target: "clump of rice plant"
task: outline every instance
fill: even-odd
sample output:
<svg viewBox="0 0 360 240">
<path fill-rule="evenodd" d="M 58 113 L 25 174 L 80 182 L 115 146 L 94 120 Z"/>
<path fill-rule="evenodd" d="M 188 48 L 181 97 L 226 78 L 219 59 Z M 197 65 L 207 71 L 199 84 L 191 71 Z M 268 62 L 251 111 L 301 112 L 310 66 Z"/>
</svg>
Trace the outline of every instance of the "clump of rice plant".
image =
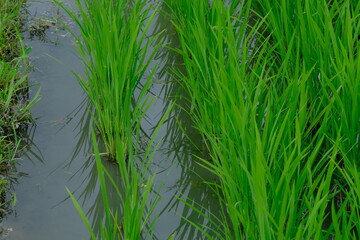
<svg viewBox="0 0 360 240">
<path fill-rule="evenodd" d="M 65 9 L 78 25 L 81 36 L 74 34 L 78 51 L 85 66 L 85 73 L 86 77 L 77 75 L 79 81 L 91 102 L 96 129 L 103 139 L 106 149 L 106 155 L 113 159 L 119 154 L 129 155 L 128 136 L 124 133 L 129 129 L 133 129 L 138 122 L 142 118 L 148 91 L 155 71 L 149 69 L 150 62 L 158 47 L 152 47 L 153 39 L 148 37 L 149 29 L 156 12 L 143 0 L 129 1 L 125 0 L 115 1 L 116 0 L 106 1 L 75 0 L 80 14 Z M 121 154 L 119 148 L 121 145 Z M 116 139 L 119 134 L 120 138 Z M 140 82 L 142 86 L 139 88 Z"/>
<path fill-rule="evenodd" d="M 183 55 L 186 73 L 181 75 L 181 82 L 187 90 L 195 124 L 206 142 L 212 158 L 210 162 L 204 161 L 203 166 L 217 175 L 222 183 L 211 185 L 216 189 L 223 208 L 224 229 L 218 232 L 220 238 L 231 239 L 327 239 L 331 237 L 346 239 L 358 238 L 359 231 L 358 172 L 359 145 L 360 117 L 357 105 L 360 99 L 359 78 L 359 4 L 351 1 L 300 1 L 288 2 L 279 0 L 274 2 L 262 1 L 179 1 L 165 0 L 172 12 L 175 26 L 181 42 L 181 49 L 175 50 Z"/>
<path fill-rule="evenodd" d="M 79 81 L 91 103 L 89 107 L 96 129 L 92 133 L 93 143 L 102 199 L 106 218 L 100 221 L 100 226 L 95 226 L 91 224 L 74 197 L 69 191 L 69 193 L 76 207 L 89 230 L 92 239 L 137 239 L 149 236 L 152 240 L 153 228 L 153 223 L 150 216 L 158 200 L 149 197 L 153 186 L 154 176 L 149 176 L 148 168 L 155 151 L 152 147 L 157 132 L 168 114 L 161 120 L 150 139 L 144 153 L 139 153 L 141 121 L 152 102 L 148 96 L 148 91 L 155 73 L 155 69 L 149 70 L 150 63 L 160 44 L 153 44 L 155 37 L 148 37 L 149 28 L 157 12 L 145 0 L 125 1 L 104 1 L 76 0 L 79 15 L 72 10 L 64 9 L 79 26 L 80 36 L 74 34 L 78 51 L 85 66 L 86 78 L 77 74 Z M 104 155 L 117 162 L 117 166 L 122 180 L 120 184 L 114 180 L 106 170 L 101 162 Z M 100 153 L 96 136 L 98 132 L 106 149 L 106 153 Z M 116 206 L 111 206 L 109 196 L 115 194 L 120 201 Z"/>
</svg>

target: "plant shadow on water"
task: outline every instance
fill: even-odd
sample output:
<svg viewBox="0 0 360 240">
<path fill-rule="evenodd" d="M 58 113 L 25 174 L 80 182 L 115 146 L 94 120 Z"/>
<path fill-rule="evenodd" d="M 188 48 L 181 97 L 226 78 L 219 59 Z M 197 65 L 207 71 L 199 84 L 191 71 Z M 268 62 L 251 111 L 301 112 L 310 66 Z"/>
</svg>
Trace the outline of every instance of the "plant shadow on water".
<svg viewBox="0 0 360 240">
<path fill-rule="evenodd" d="M 200 134 L 194 127 L 194 125 L 189 115 L 190 106 L 187 95 L 176 73 L 185 71 L 182 56 L 173 50 L 180 47 L 180 45 L 175 28 L 170 21 L 169 10 L 165 3 L 162 3 L 160 13 L 157 18 L 154 32 L 164 32 L 161 39 L 158 41 L 169 43 L 161 48 L 155 59 L 161 66 L 158 71 L 158 75 L 161 80 L 161 88 L 158 94 L 163 100 L 163 114 L 172 105 L 177 105 L 172 110 L 164 126 L 163 146 L 162 147 L 161 158 L 166 162 L 161 165 L 168 165 L 168 169 L 163 169 L 171 174 L 177 172 L 178 176 L 178 180 L 169 184 L 165 178 L 164 192 L 170 194 L 176 194 L 171 197 L 165 199 L 160 214 L 167 212 L 174 212 L 181 220 L 174 226 L 166 226 L 172 229 L 170 237 L 173 239 L 205 239 L 205 235 L 198 228 L 205 230 L 211 236 L 211 229 L 215 229 L 218 227 L 219 207 L 219 201 L 216 196 L 213 189 L 204 182 L 216 182 L 216 177 L 208 171 L 199 165 L 199 158 L 208 159 L 208 153 Z M 191 206 L 196 206 L 197 211 Z"/>
</svg>

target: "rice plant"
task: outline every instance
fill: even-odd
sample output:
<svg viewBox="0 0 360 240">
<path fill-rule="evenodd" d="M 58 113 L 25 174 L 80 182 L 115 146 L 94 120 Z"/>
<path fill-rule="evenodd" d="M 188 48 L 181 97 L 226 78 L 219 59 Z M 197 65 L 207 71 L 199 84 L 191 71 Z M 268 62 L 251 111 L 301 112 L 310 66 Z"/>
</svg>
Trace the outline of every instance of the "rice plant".
<svg viewBox="0 0 360 240">
<path fill-rule="evenodd" d="M 106 152 L 101 154 L 107 155 L 114 160 L 118 154 L 128 155 L 129 148 L 125 130 L 134 128 L 143 115 L 143 110 L 146 106 L 147 93 L 152 81 L 154 70 L 149 68 L 150 62 L 158 47 L 152 45 L 154 38 L 149 37 L 149 28 L 155 16 L 156 11 L 143 0 L 130 1 L 126 0 L 116 1 L 105 1 L 75 0 L 79 14 L 72 10 L 63 7 L 78 26 L 80 33 L 80 37 L 73 33 L 78 51 L 85 66 L 85 73 L 86 77 L 77 75 L 80 84 L 91 101 L 96 129 L 101 136 L 106 147 Z M 121 144 L 121 154 L 118 145 Z M 116 139 L 119 133 L 120 138 Z"/>
<path fill-rule="evenodd" d="M 300 1 L 296 2 L 278 1 L 273 2 L 261 1 L 167 1 L 173 15 L 174 21 L 181 43 L 181 48 L 175 51 L 182 53 L 187 73 L 182 75 L 181 83 L 187 88 L 194 121 L 206 142 L 213 161 L 204 161 L 202 165 L 220 177 L 221 184 L 213 183 L 223 207 L 224 230 L 218 234 L 226 239 L 327 239 L 331 237 L 352 239 L 358 237 L 358 195 L 356 178 L 358 169 L 355 162 L 358 157 L 359 115 L 356 105 L 359 100 L 358 52 L 359 40 L 359 3 L 344 1 Z M 349 215 L 349 209 L 356 210 Z"/>
</svg>

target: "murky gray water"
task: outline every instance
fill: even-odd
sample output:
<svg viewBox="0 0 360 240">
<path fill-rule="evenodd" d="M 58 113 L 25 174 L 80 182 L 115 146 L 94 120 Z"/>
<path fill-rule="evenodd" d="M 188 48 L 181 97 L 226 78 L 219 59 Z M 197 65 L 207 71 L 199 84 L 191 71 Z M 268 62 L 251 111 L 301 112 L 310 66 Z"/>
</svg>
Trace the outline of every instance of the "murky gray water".
<svg viewBox="0 0 360 240">
<path fill-rule="evenodd" d="M 88 232 L 69 198 L 65 186 L 73 191 L 94 224 L 102 218 L 101 199 L 97 184 L 97 174 L 92 160 L 87 153 L 87 140 L 83 139 L 85 146 L 76 147 L 81 142 L 80 136 L 88 136 L 88 132 L 81 132 L 78 122 L 86 123 L 87 116 L 82 109 L 75 115 L 74 110 L 86 98 L 71 71 L 82 74 L 82 64 L 70 51 L 76 51 L 72 44 L 71 37 L 55 25 L 46 30 L 47 38 L 35 36 L 30 41 L 29 34 L 25 34 L 26 43 L 32 47 L 31 60 L 35 68 L 30 79 L 33 84 L 40 83 L 42 100 L 31 112 L 38 121 L 33 139 L 34 145 L 31 150 L 42 156 L 40 161 L 30 154 L 23 156 L 18 170 L 28 173 L 29 177 L 20 179 L 20 183 L 15 189 L 17 196 L 16 214 L 8 217 L 3 223 L 3 227 L 14 228 L 7 239 L 25 240 L 88 239 Z M 209 209 L 215 215 L 219 210 L 218 203 L 212 192 L 202 179 L 211 177 L 208 173 L 198 166 L 194 154 L 201 154 L 191 144 L 190 140 L 201 146 L 200 137 L 192 128 L 188 115 L 179 110 L 172 112 L 172 116 L 159 133 L 159 139 L 164 138 L 165 142 L 161 151 L 156 153 L 152 171 L 158 171 L 154 189 L 163 197 L 153 215 L 160 215 L 155 226 L 156 239 L 166 239 L 171 236 L 175 239 L 206 239 L 189 222 L 184 220 L 182 216 L 195 223 L 211 226 L 208 220 L 178 201 L 178 196 L 190 203 L 198 203 L 199 208 Z M 175 83 L 166 85 L 158 83 L 154 85 L 151 91 L 159 97 L 148 113 L 149 122 L 145 128 L 149 128 L 156 123 L 169 103 L 167 97 L 179 90 Z M 48 16 L 49 20 L 58 18 L 67 21 L 50 1 L 33 1 L 29 8 L 30 15 L 38 17 Z M 163 67 L 159 69 L 159 79 L 168 81 L 171 77 L 167 71 L 169 67 L 178 67 L 182 59 L 165 50 L 153 64 L 161 62 Z M 158 17 L 156 26 L 158 29 L 169 28 L 168 20 Z M 167 40 L 176 43 L 176 37 L 171 29 L 168 30 Z M 183 128 L 189 133 L 189 139 L 185 137 L 177 125 L 177 121 L 182 123 Z M 109 164 L 108 169 L 116 175 L 116 165 Z M 56 62 L 53 57 L 64 63 Z M 73 159 L 74 150 L 78 150 Z M 70 5 L 73 0 L 66 0 Z M 119 202 L 114 200 L 114 205 Z"/>
<path fill-rule="evenodd" d="M 33 116 L 36 120 L 37 125 L 33 139 L 34 145 L 31 150 L 40 155 L 43 162 L 33 156 L 22 156 L 18 170 L 28 173 L 29 177 L 20 178 L 20 184 L 14 188 L 17 195 L 16 214 L 10 217 L 2 224 L 14 230 L 9 234 L 9 239 L 19 240 L 24 239 L 30 240 L 35 239 L 82 239 L 88 236 L 87 231 L 71 201 L 62 201 L 68 197 L 64 186 L 72 188 L 79 185 L 78 183 L 84 177 L 75 174 L 81 165 L 82 155 L 77 158 L 70 167 L 64 167 L 64 163 L 68 161 L 77 142 L 75 127 L 79 119 L 75 118 L 66 125 L 68 116 L 73 110 L 84 98 L 82 91 L 69 69 L 80 72 L 82 68 L 81 63 L 66 49 L 75 50 L 69 37 L 59 36 L 66 33 L 61 31 L 57 34 L 50 34 L 55 28 L 47 30 L 48 38 L 59 42 L 57 43 L 40 41 L 35 35 L 33 40 L 29 40 L 29 33 L 25 33 L 25 41 L 28 46 L 32 47 L 31 60 L 34 69 L 30 77 L 31 84 L 38 84 L 42 87 L 40 103 L 31 110 Z M 40 2 L 32 2 L 28 10 L 32 16 L 41 18 L 47 15 L 46 11 L 53 13 L 50 3 Z M 53 59 L 50 55 L 64 63 L 63 65 Z M 35 94 L 37 86 L 30 90 Z M 36 25 L 37 20 L 32 19 Z"/>
</svg>

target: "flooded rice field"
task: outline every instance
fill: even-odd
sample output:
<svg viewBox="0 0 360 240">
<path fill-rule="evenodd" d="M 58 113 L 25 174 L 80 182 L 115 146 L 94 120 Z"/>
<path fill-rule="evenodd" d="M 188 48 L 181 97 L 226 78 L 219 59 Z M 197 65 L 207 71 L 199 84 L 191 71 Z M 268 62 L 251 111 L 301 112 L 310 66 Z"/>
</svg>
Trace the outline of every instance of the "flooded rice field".
<svg viewBox="0 0 360 240">
<path fill-rule="evenodd" d="M 29 1 L 28 9 L 28 31 L 22 33 L 27 46 L 32 48 L 30 59 L 33 70 L 30 76 L 31 84 L 36 85 L 32 89 L 33 94 L 37 88 L 41 88 L 41 101 L 31 111 L 37 123 L 28 130 L 32 143 L 28 152 L 20 157 L 18 170 L 27 174 L 15 187 L 17 198 L 14 214 L 8 216 L 1 225 L 6 229 L 11 229 L 6 235 L 6 239 L 26 240 L 85 239 L 89 238 L 89 233 L 70 199 L 65 187 L 69 188 L 79 200 L 82 207 L 94 225 L 104 216 L 101 214 L 102 204 L 97 178 L 95 163 L 90 153 L 89 131 L 86 127 L 90 119 L 85 107 L 86 97 L 72 72 L 81 73 L 84 65 L 75 54 L 74 39 L 64 28 L 61 21 L 76 32 L 76 27 L 63 10 L 50 1 Z M 158 173 L 154 187 L 161 199 L 152 216 L 158 216 L 155 227 L 155 239 L 200 239 L 198 230 L 182 218 L 183 216 L 192 221 L 209 225 L 207 220 L 180 201 L 180 198 L 205 204 L 201 207 L 217 209 L 217 200 L 209 187 L 203 183 L 203 178 L 210 174 L 193 163 L 197 161 L 193 154 L 200 151 L 194 148 L 177 126 L 179 120 L 190 126 L 191 120 L 181 111 L 170 116 L 167 122 L 161 129 L 156 141 L 165 140 L 160 149 L 156 153 L 150 170 Z M 151 87 L 151 93 L 157 97 L 143 122 L 144 134 L 155 126 L 171 100 L 167 98 L 169 91 L 177 91 L 178 86 L 156 82 Z M 159 81 L 170 77 L 165 64 L 174 64 L 181 59 L 172 53 L 165 52 L 150 64 L 163 66 L 158 71 Z M 115 179 L 119 174 L 115 165 L 109 162 L 106 167 Z M 193 140 L 200 139 L 197 131 L 193 130 Z M 162 22 L 152 28 L 167 26 L 169 22 Z M 73 1 L 67 0 L 66 3 L 75 7 Z M 112 204 L 118 204 L 118 199 L 114 199 Z M 167 21 L 160 18 L 156 21 Z"/>
<path fill-rule="evenodd" d="M 360 1 L 277 1 L 273 4 L 266 0 L 243 1 L 239 0 L 151 0 L 77 0 L 55 1 L 28 1 L 23 39 L 29 49 L 23 51 L 24 57 L 29 51 L 31 98 L 41 87 L 41 101 L 30 111 L 36 123 L 28 127 L 28 149 L 18 156 L 20 180 L 12 185 L 16 194 L 14 211 L 3 220 L 0 229 L 0 239 L 32 240 L 65 239 L 157 239 L 161 240 L 206 239 L 360 239 L 360 170 L 358 161 L 360 154 L 360 80 L 360 13 Z M 1 101 L 10 104 L 13 82 L 21 82 L 16 75 L 10 80 L 8 97 Z"/>
</svg>

